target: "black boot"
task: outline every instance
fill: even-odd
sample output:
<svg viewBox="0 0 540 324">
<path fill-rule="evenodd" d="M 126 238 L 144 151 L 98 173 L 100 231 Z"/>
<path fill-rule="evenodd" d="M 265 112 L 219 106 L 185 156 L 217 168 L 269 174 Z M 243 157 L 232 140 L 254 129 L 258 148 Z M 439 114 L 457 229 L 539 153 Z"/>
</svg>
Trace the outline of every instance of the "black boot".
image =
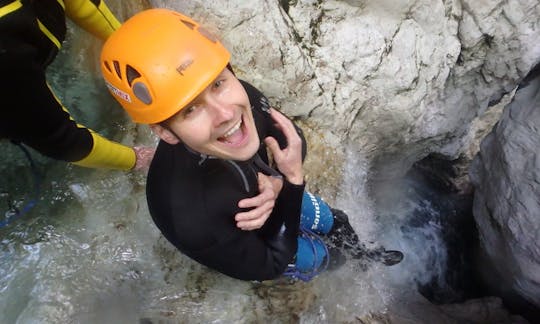
<svg viewBox="0 0 540 324">
<path fill-rule="evenodd" d="M 329 258 L 328 270 L 334 270 L 345 264 L 348 256 L 344 254 L 346 251 L 351 249 L 358 244 L 358 238 L 354 230 L 350 225 L 346 214 L 339 210 L 331 209 L 334 219 L 334 223 L 330 231 L 322 237 L 326 244 L 328 250 Z"/>
<path fill-rule="evenodd" d="M 348 250 L 354 249 L 359 243 L 359 239 L 357 235 L 352 227 L 349 222 L 348 217 L 343 211 L 336 209 L 330 208 L 334 219 L 333 225 L 327 236 L 334 246 L 338 248 L 342 248 Z"/>
<path fill-rule="evenodd" d="M 358 237 L 348 220 L 348 217 L 342 210 L 330 208 L 334 218 L 334 223 L 332 228 L 326 236 L 330 242 L 331 246 L 337 249 L 340 249 L 349 254 L 355 259 L 371 260 L 383 263 L 384 265 L 389 266 L 400 263 L 404 257 L 402 252 L 394 250 L 386 250 L 382 247 L 374 249 L 368 249 L 364 244 L 360 242 Z"/>
<path fill-rule="evenodd" d="M 395 250 L 387 250 L 382 247 L 381 247 L 367 251 L 367 258 L 374 261 L 380 262 L 387 266 L 391 266 L 397 264 L 401 262 L 404 256 L 402 252 Z"/>
<path fill-rule="evenodd" d="M 382 253 L 380 261 L 387 266 L 391 266 L 399 263 L 402 261 L 404 256 L 402 252 L 395 250 L 386 250 Z"/>
</svg>

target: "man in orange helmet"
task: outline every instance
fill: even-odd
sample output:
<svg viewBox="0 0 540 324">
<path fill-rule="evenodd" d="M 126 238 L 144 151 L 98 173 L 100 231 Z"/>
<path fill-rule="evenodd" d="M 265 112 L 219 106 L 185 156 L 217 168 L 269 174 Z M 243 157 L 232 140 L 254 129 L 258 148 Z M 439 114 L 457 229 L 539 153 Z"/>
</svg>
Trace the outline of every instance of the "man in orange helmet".
<svg viewBox="0 0 540 324">
<path fill-rule="evenodd" d="M 23 143 L 50 157 L 87 167 L 119 169 L 126 170 L 144 168 L 148 166 L 155 149 L 144 147 L 128 147 L 108 140 L 74 121 L 46 83 L 45 69 L 55 58 L 65 37 L 66 31 L 65 19 L 66 15 L 79 25 L 101 39 L 106 39 L 120 24 L 103 1 L 79 0 L 0 0 L 0 71 L 3 76 L 0 86 L 0 94 L 2 101 L 0 124 L 0 138 L 8 138 L 17 143 Z"/>
<path fill-rule="evenodd" d="M 379 260 L 388 265 L 400 262 L 403 256 L 399 251 L 369 251 L 360 243 L 345 214 L 331 209 L 318 197 L 306 192 L 302 165 L 306 150 L 306 143 L 301 130 L 282 114 L 271 108 L 265 96 L 250 84 L 236 78 L 229 64 L 230 54 L 219 41 L 193 20 L 179 13 L 165 9 L 152 9 L 137 14 L 120 27 L 105 43 L 101 57 L 101 68 L 109 90 L 135 122 L 148 124 L 161 140 L 150 168 L 147 183 L 147 201 L 152 218 L 165 237 L 181 251 L 198 262 L 232 277 L 244 280 L 262 280 L 273 279 L 285 274 L 295 278 L 309 280 L 329 263 L 333 265 L 341 263 L 340 248 L 347 248 L 350 255 L 357 258 L 368 257 Z M 267 149 L 271 152 L 275 166 L 270 167 Z"/>
</svg>

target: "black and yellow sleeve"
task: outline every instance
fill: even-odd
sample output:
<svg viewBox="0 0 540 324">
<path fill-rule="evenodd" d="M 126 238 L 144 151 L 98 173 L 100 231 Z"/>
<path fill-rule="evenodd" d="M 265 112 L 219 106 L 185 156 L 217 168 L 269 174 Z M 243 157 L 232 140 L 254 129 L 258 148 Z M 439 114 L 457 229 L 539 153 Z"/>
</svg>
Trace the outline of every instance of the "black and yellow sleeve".
<svg viewBox="0 0 540 324">
<path fill-rule="evenodd" d="M 136 161 L 136 156 L 134 150 L 130 147 L 121 144 L 107 139 L 90 129 L 75 122 L 67 110 L 49 88 L 49 89 L 55 100 L 58 107 L 57 109 L 61 109 L 67 118 L 64 118 L 65 122 L 63 127 L 67 130 L 77 128 L 71 132 L 75 137 L 77 133 L 83 133 L 77 136 L 84 136 L 87 142 L 90 141 L 91 145 L 86 145 L 87 149 L 87 154 L 79 159 L 69 161 L 76 165 L 92 168 L 102 168 L 126 170 L 132 169 L 135 165 Z"/>
<path fill-rule="evenodd" d="M 64 0 L 65 6 L 65 12 L 68 17 L 78 25 L 102 40 L 104 40 L 121 25 L 119 21 L 110 10 L 104 1 L 98 0 Z"/>
<path fill-rule="evenodd" d="M 130 170 L 135 166 L 136 160 L 135 151 L 131 148 L 109 140 L 90 130 L 90 133 L 92 137 L 92 148 L 89 154 L 84 158 L 78 161 L 72 162 L 75 164 L 81 166 L 95 168 L 104 168 L 126 170 Z"/>
<path fill-rule="evenodd" d="M 48 86 L 42 68 L 23 59 L 25 51 L 17 51 L 16 55 L 8 59 L 7 55 L 0 55 L 0 74 L 5 75 L 10 75 L 10 80 L 0 87 L 0 95 L 3 99 L 0 111 L 0 137 L 5 137 L 27 144 L 41 153 L 52 158 L 88 167 L 128 170 L 134 167 L 136 160 L 135 152 L 132 148 L 107 140 L 89 129 L 75 122 L 66 109 L 54 95 Z"/>
</svg>

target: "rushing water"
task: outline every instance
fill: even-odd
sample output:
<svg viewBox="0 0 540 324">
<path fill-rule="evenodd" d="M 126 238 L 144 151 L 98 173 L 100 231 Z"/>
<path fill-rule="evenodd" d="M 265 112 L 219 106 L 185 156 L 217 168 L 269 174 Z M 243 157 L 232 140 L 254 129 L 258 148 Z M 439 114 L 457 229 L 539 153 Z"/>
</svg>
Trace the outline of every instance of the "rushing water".
<svg viewBox="0 0 540 324">
<path fill-rule="evenodd" d="M 415 274 L 411 277 L 417 285 L 420 292 L 431 301 L 438 304 L 447 303 L 458 303 L 468 299 L 480 297 L 483 293 L 474 266 L 478 250 L 478 238 L 472 212 L 472 194 L 461 192 L 448 181 L 452 175 L 446 174 L 444 168 L 451 168 L 451 162 L 430 157 L 418 162 L 409 170 L 404 178 L 377 186 L 374 193 L 379 219 L 386 223 L 383 227 L 392 229 L 383 234 L 389 236 L 391 241 L 398 241 L 403 250 L 410 251 L 407 258 L 408 270 Z M 433 163 L 437 168 L 432 168 Z"/>
<path fill-rule="evenodd" d="M 84 169 L 41 157 L 34 151 L 33 156 L 42 175 L 42 183 L 37 206 L 21 218 L 0 229 L 0 323 L 112 323 L 205 322 L 226 323 L 271 322 L 330 323 L 364 317 L 371 313 L 385 312 L 389 306 L 400 302 L 406 295 L 436 278 L 445 281 L 447 256 L 440 214 L 428 201 L 406 188 L 387 197 L 394 200 L 387 209 L 376 209 L 365 189 L 368 166 L 351 152 L 347 158 L 346 180 L 338 197 L 337 207 L 346 209 L 364 241 L 375 241 L 388 247 L 402 250 L 406 256 L 402 263 L 391 268 L 373 264 L 364 271 L 352 262 L 333 272 L 324 273 L 311 282 L 291 285 L 277 282 L 265 283 L 240 282 L 207 269 L 181 255 L 162 238 L 149 217 L 144 194 L 144 174 Z M 70 44 L 50 70 L 52 86 L 79 122 L 83 122 L 105 135 L 127 143 L 138 142 L 152 143 L 156 140 L 143 128 L 136 128 L 128 122 L 106 92 L 93 64 L 87 58 L 96 58 L 98 45 L 81 35 L 77 43 L 80 48 Z M 2 156 L 0 198 L 3 218 L 11 205 L 22 206 L 27 202 L 34 178 L 23 153 L 4 140 L 0 145 Z M 423 211 L 421 217 L 417 212 L 420 205 Z"/>
</svg>

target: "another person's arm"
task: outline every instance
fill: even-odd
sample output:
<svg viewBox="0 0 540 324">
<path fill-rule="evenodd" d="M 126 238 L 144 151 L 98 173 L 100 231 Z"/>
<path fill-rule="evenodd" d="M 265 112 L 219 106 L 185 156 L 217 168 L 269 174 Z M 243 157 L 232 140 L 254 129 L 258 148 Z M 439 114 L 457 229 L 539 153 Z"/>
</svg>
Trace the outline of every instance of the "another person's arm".
<svg viewBox="0 0 540 324">
<path fill-rule="evenodd" d="M 119 169 L 144 169 L 148 167 L 154 152 L 153 148 L 141 146 L 130 148 L 106 139 L 102 137 L 98 134 L 90 130 L 93 141 L 92 151 L 82 160 L 75 162 L 78 165 L 88 167 L 99 167 Z M 110 10 L 104 1 L 100 0 L 95 1 L 85 0 L 65 0 L 65 12 L 68 17 L 78 25 L 100 39 L 104 40 L 114 32 L 121 24 L 115 16 Z"/>
<path fill-rule="evenodd" d="M 104 40 L 121 25 L 119 21 L 109 9 L 105 2 L 101 0 L 94 1 L 86 0 L 65 0 L 65 12 L 68 17 L 78 25 L 87 31 L 99 38 Z"/>
<path fill-rule="evenodd" d="M 3 135 L 16 141 L 23 142 L 45 155 L 55 159 L 62 160 L 88 167 L 98 167 L 127 170 L 132 169 L 136 163 L 136 154 L 132 148 L 107 140 L 96 133 L 76 123 L 52 92 L 46 82 L 44 73 L 41 68 L 29 61 L 24 61 L 21 56 L 12 62 L 19 64 L 9 65 L 2 65 L 0 71 L 11 74 L 11 79 L 0 91 L 4 99 L 5 110 L 3 114 L 2 128 Z"/>
</svg>

